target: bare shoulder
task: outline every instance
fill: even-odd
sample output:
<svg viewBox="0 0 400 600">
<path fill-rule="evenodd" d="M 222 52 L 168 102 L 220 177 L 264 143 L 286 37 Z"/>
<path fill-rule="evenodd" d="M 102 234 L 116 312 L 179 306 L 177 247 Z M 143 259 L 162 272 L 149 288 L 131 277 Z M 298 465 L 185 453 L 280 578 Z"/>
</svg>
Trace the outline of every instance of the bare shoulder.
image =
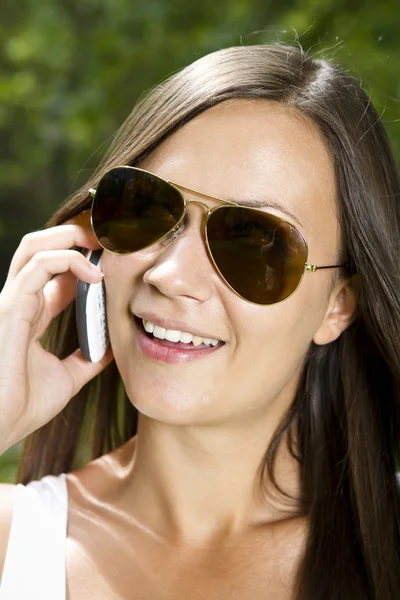
<svg viewBox="0 0 400 600">
<path fill-rule="evenodd" d="M 2 576 L 4 565 L 7 549 L 10 531 L 15 501 L 16 488 L 17 486 L 13 484 L 0 484 L 0 579 Z"/>
</svg>

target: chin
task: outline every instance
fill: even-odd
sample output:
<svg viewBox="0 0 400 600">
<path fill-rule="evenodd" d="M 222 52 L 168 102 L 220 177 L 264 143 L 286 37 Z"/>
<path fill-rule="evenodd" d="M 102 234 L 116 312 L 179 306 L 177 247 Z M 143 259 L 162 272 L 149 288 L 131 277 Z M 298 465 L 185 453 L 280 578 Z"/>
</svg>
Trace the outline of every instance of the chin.
<svg viewBox="0 0 400 600">
<path fill-rule="evenodd" d="M 137 389 L 130 394 L 126 386 L 127 392 L 131 402 L 138 412 L 152 419 L 170 424 L 179 425 L 190 425 L 203 424 L 213 421 L 213 413 L 215 413 L 215 404 L 213 409 L 213 404 L 211 399 L 208 394 L 193 394 L 193 391 L 185 393 L 180 390 L 178 393 L 176 389 L 169 391 L 165 388 L 162 390 L 147 390 L 146 394 L 138 393 Z"/>
</svg>

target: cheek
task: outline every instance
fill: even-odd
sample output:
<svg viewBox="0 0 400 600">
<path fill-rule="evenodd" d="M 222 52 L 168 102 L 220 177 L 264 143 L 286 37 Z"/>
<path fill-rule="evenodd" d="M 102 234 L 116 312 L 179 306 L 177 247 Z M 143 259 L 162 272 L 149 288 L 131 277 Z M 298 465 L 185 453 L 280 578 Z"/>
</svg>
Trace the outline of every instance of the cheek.
<svg viewBox="0 0 400 600">
<path fill-rule="evenodd" d="M 128 271 L 130 261 L 128 260 L 128 256 L 113 254 L 105 250 L 104 249 L 102 256 L 102 263 L 101 267 L 105 277 L 105 280 L 111 287 L 115 287 L 115 282 L 116 280 L 120 282 L 127 281 Z"/>
<path fill-rule="evenodd" d="M 237 358 L 242 366 L 237 365 L 238 372 L 242 372 L 243 376 L 240 381 L 240 386 L 252 391 L 251 395 L 257 396 L 268 391 L 269 398 L 275 396 L 290 380 L 299 363 L 307 350 L 309 340 L 303 325 L 294 314 L 290 315 L 282 314 L 276 314 L 265 320 L 263 325 L 259 325 L 257 333 L 237 341 Z"/>
<path fill-rule="evenodd" d="M 125 347 L 129 344 L 129 339 L 132 335 L 132 330 L 134 323 L 130 308 L 131 300 L 134 292 L 135 282 L 135 276 L 132 269 L 132 265 L 126 257 L 115 255 L 108 252 L 103 252 L 102 267 L 106 292 L 107 319 L 110 338 L 116 360 L 118 365 L 118 355 L 121 349 Z"/>
<path fill-rule="evenodd" d="M 320 297 L 315 296 L 310 302 L 310 292 L 305 285 L 303 291 L 300 287 L 293 296 L 279 304 L 268 307 L 263 307 L 256 318 L 246 319 L 247 327 L 238 329 L 242 333 L 237 336 L 233 372 L 242 373 L 235 383 L 238 394 L 248 393 L 254 398 L 261 397 L 265 398 L 266 394 L 271 398 L 280 393 L 296 377 L 303 363 L 315 332 L 319 326 L 324 314 L 325 306 Z"/>
<path fill-rule="evenodd" d="M 143 266 L 141 262 L 138 258 L 139 252 L 134 255 L 119 255 L 113 254 L 104 250 L 102 257 L 102 263 L 101 267 L 104 274 L 104 281 L 107 293 L 107 309 L 112 313 L 118 311 L 121 315 L 131 301 L 139 284 L 140 278 L 143 273 Z"/>
<path fill-rule="evenodd" d="M 106 290 L 106 298 L 108 319 L 109 325 L 114 324 L 114 316 L 116 321 L 118 322 L 117 315 L 121 316 L 122 303 L 126 303 L 128 295 L 128 285 L 125 284 L 129 281 L 120 264 L 118 264 L 119 260 L 114 260 L 114 256 L 112 259 L 103 259 L 102 264 L 102 268 L 104 275 L 104 282 Z"/>
</svg>

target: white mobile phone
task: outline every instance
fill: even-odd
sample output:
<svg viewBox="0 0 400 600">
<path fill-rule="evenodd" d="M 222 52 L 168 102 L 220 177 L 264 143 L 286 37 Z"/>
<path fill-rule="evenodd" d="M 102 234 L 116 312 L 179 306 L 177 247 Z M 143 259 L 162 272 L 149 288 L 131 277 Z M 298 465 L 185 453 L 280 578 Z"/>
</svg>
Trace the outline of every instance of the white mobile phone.
<svg viewBox="0 0 400 600">
<path fill-rule="evenodd" d="M 76 316 L 79 345 L 82 353 L 87 360 L 95 363 L 100 361 L 106 352 L 109 342 L 106 311 L 106 298 L 104 280 L 94 284 L 90 284 L 78 279 L 77 281 L 76 304 Z M 86 250 L 84 254 L 91 263 L 101 268 L 102 250 Z"/>
</svg>

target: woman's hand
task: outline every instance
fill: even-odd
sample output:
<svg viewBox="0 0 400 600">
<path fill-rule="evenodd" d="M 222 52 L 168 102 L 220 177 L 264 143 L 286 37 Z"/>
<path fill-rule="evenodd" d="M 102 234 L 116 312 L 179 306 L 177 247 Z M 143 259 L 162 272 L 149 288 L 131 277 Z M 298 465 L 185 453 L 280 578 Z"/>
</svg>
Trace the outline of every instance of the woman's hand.
<svg viewBox="0 0 400 600">
<path fill-rule="evenodd" d="M 54 355 L 44 350 L 39 341 L 54 318 L 58 315 L 75 299 L 77 278 L 89 283 L 98 283 L 101 279 L 100 271 L 89 262 L 80 252 L 68 249 L 75 246 L 96 250 L 101 248 L 91 229 L 79 225 L 72 219 L 65 224 L 25 235 L 13 257 L 5 284 L 0 295 L 0 453 L 47 423 L 62 410 L 71 399 L 89 381 L 101 372 L 114 359 L 110 345 L 102 361 L 93 364 L 84 358 L 79 348 L 65 359 L 60 360 Z"/>
</svg>

